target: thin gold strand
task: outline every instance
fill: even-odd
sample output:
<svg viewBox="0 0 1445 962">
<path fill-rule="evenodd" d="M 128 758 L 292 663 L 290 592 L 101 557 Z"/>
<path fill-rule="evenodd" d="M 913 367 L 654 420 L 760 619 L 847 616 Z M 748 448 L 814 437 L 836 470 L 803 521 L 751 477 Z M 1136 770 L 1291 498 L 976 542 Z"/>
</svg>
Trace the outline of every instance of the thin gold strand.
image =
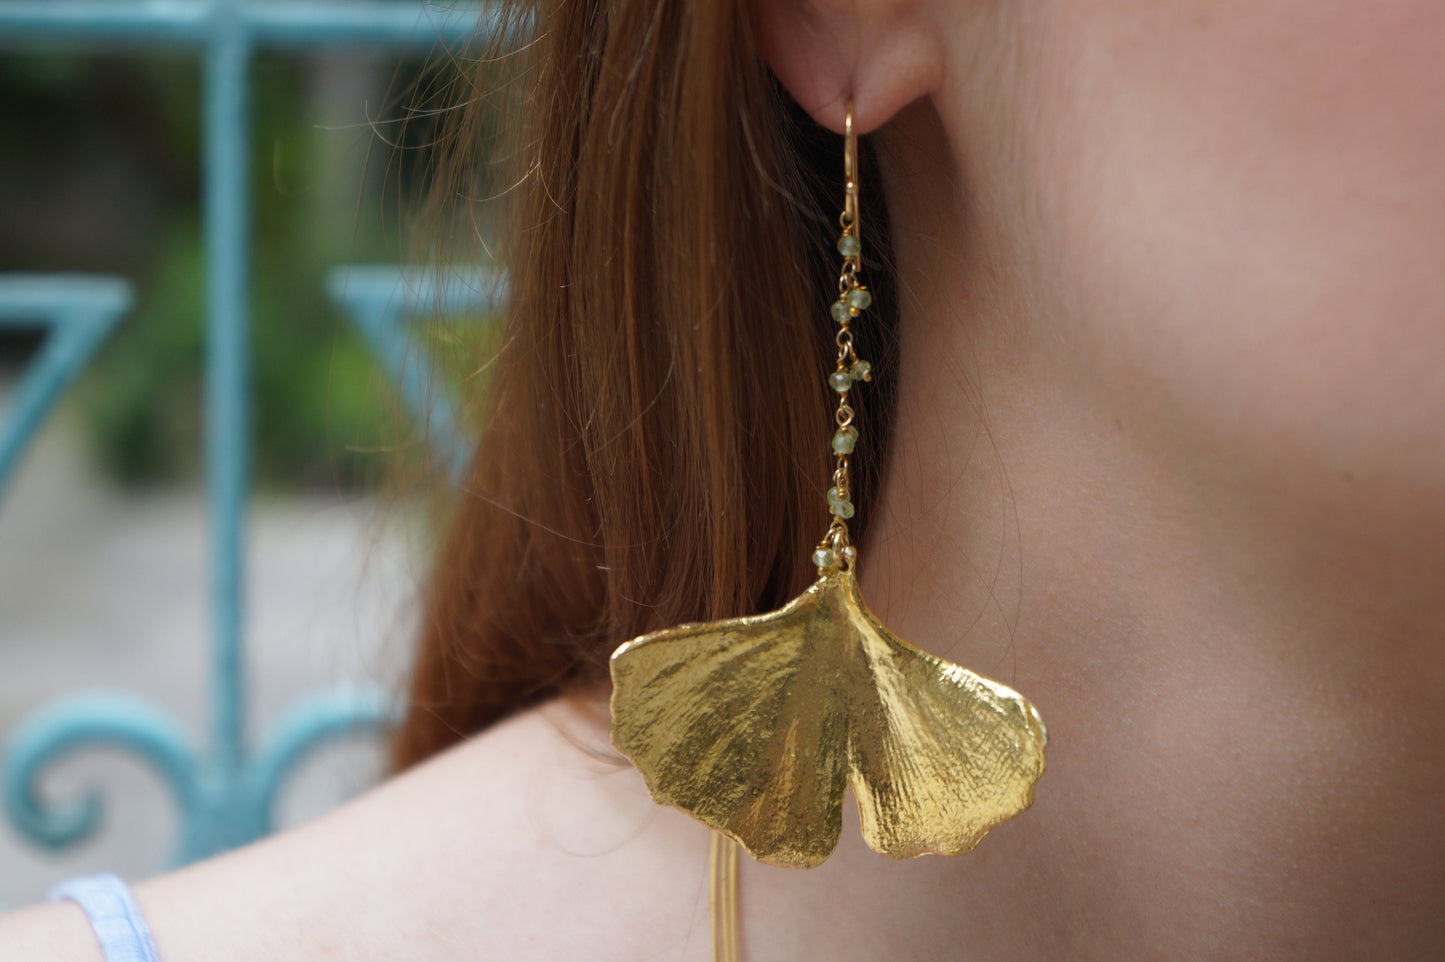
<svg viewBox="0 0 1445 962">
<path fill-rule="evenodd" d="M 710 839 L 709 862 L 710 892 L 710 910 L 712 929 L 713 962 L 738 962 L 738 914 L 737 909 L 738 887 L 738 844 L 733 840 L 714 831 Z"/>
</svg>

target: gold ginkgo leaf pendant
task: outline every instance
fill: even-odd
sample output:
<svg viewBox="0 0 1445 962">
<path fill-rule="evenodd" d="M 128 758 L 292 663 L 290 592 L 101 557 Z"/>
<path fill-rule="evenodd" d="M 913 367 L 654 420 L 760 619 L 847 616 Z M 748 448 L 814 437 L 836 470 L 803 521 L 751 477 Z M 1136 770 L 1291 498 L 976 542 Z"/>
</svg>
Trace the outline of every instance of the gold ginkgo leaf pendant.
<svg viewBox="0 0 1445 962">
<path fill-rule="evenodd" d="M 785 607 L 769 614 L 678 627 L 644 635 L 619 647 L 612 656 L 612 742 L 641 772 L 654 799 L 676 807 L 733 839 L 760 862 L 804 868 L 820 864 L 833 852 L 840 834 L 845 785 L 851 784 L 859 804 L 863 837 L 874 850 L 895 858 L 968 852 L 993 827 L 1028 808 L 1045 765 L 1046 729 L 1032 705 L 1014 690 L 918 650 L 890 634 L 866 608 L 851 570 L 834 567 Z"/>
</svg>

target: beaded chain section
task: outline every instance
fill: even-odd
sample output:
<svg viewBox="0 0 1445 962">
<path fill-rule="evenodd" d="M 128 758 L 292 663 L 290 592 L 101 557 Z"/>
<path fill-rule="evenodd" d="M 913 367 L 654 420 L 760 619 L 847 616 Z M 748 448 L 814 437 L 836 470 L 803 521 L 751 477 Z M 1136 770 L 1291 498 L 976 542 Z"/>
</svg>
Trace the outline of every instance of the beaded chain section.
<svg viewBox="0 0 1445 962">
<path fill-rule="evenodd" d="M 838 218 L 842 230 L 836 248 L 844 258 L 838 279 L 838 298 L 831 306 L 831 316 L 838 326 L 835 340 L 838 350 L 835 370 L 828 377 L 829 387 L 839 395 L 832 446 L 836 464 L 827 498 L 831 521 L 829 529 L 811 557 L 818 569 L 850 569 L 856 560 L 856 550 L 850 541 L 846 521 L 855 515 L 848 462 L 860 436 L 854 424 L 855 412 L 848 402 L 850 393 L 857 382 L 871 380 L 871 363 L 856 356 L 851 322 L 872 303 L 872 294 L 858 279 L 861 261 L 856 144 L 850 103 L 845 119 L 845 170 L 846 184 L 845 207 Z"/>
</svg>

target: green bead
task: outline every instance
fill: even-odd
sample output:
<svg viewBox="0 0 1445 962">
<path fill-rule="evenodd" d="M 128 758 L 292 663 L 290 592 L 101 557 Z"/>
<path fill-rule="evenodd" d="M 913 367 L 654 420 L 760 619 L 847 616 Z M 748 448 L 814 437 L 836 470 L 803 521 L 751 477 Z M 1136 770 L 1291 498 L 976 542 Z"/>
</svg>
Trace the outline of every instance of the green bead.
<svg viewBox="0 0 1445 962">
<path fill-rule="evenodd" d="M 859 360 L 846 371 L 850 379 L 854 381 L 870 380 L 871 372 L 871 364 L 865 360 Z"/>
<path fill-rule="evenodd" d="M 813 552 L 812 559 L 816 567 L 823 568 L 829 568 L 834 566 L 836 561 L 835 553 L 831 549 L 825 548 L 818 548 Z"/>
<path fill-rule="evenodd" d="M 858 238 L 851 234 L 844 234 L 840 236 L 837 245 L 837 249 L 839 253 L 846 257 L 855 257 L 859 255 L 861 251 L 861 244 Z"/>
<path fill-rule="evenodd" d="M 846 323 L 853 315 L 847 303 L 841 300 L 834 303 L 831 308 L 831 313 L 834 320 L 840 324 Z"/>
<path fill-rule="evenodd" d="M 867 290 L 863 288 L 857 288 L 848 293 L 848 302 L 851 307 L 860 311 L 865 309 L 871 305 L 872 301 L 871 293 Z"/>
<path fill-rule="evenodd" d="M 828 381 L 831 388 L 838 393 L 843 393 L 849 390 L 853 382 L 853 378 L 848 370 L 836 371 L 829 375 Z"/>
<path fill-rule="evenodd" d="M 855 506 L 850 502 L 845 500 L 835 501 L 830 503 L 830 513 L 842 519 L 846 520 L 852 518 L 855 512 Z"/>
<path fill-rule="evenodd" d="M 826 497 L 830 502 L 834 501 L 845 500 L 845 496 L 842 490 L 835 486 L 828 489 Z"/>
<path fill-rule="evenodd" d="M 853 451 L 858 439 L 858 433 L 856 429 L 850 426 L 839 428 L 832 440 L 832 449 L 839 454 L 848 454 Z"/>
</svg>

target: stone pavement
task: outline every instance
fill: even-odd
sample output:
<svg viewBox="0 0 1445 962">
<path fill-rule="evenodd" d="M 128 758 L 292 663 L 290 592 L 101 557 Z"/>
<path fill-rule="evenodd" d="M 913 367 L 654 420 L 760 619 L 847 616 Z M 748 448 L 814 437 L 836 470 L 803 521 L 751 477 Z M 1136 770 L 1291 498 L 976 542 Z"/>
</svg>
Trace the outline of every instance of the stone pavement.
<svg viewBox="0 0 1445 962">
<path fill-rule="evenodd" d="M 171 713 L 203 744 L 208 735 L 210 626 L 207 590 L 209 575 L 204 492 L 193 488 L 135 495 L 117 493 L 88 476 L 79 446 L 63 412 L 50 423 L 0 499 L 0 739 L 19 718 L 56 697 L 101 688 L 139 695 Z M 257 500 L 250 519 L 246 638 L 249 679 L 250 738 L 259 741 L 283 712 L 306 694 L 348 680 L 398 693 L 414 633 L 415 593 L 426 563 L 420 530 L 398 505 L 338 496 Z M 0 908 L 35 901 L 58 879 L 103 870 L 134 879 L 164 868 L 177 839 L 169 790 L 131 758 L 99 750 L 80 753 L 55 767 L 42 784 L 49 798 L 69 801 L 95 785 L 106 801 L 99 836 L 63 853 L 44 852 L 22 838 L 0 816 Z M 323 751 L 290 781 L 280 804 L 282 827 L 311 818 L 376 781 L 382 767 L 378 745 L 359 741 Z"/>
</svg>

